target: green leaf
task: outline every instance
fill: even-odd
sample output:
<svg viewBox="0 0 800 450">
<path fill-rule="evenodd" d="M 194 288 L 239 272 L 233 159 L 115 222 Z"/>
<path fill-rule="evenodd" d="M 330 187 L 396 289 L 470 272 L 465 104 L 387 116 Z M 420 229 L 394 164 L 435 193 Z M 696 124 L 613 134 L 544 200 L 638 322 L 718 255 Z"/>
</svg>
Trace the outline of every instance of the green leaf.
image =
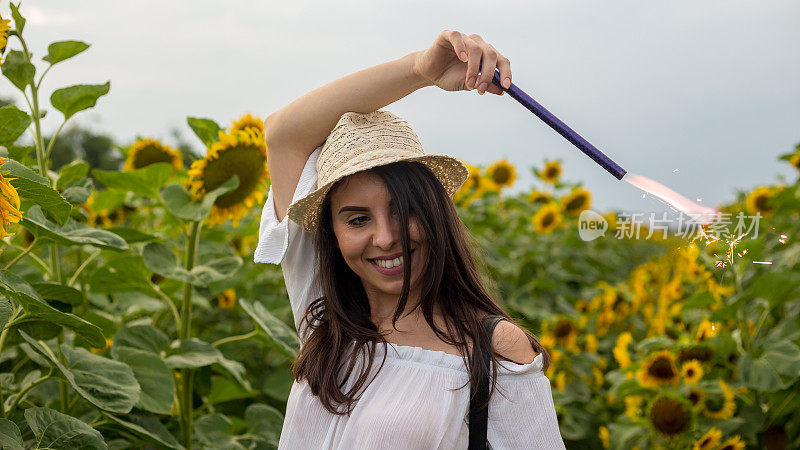
<svg viewBox="0 0 800 450">
<path fill-rule="evenodd" d="M 145 245 L 142 251 L 142 257 L 145 264 L 151 271 L 165 277 L 188 283 L 195 284 L 197 281 L 192 274 L 180 265 L 178 258 L 172 251 L 170 247 L 162 243 L 156 242 L 152 242 Z"/>
<path fill-rule="evenodd" d="M 193 200 L 192 195 L 182 186 L 176 183 L 170 184 L 161 191 L 161 197 L 168 211 L 175 216 L 185 220 L 200 221 L 204 219 L 208 214 L 217 198 L 238 188 L 239 184 L 238 175 L 233 175 L 231 178 L 214 190 L 205 194 L 201 201 L 197 202 Z"/>
<path fill-rule="evenodd" d="M 84 51 L 89 48 L 89 44 L 80 41 L 69 40 L 65 41 L 52 42 L 48 47 L 48 54 L 42 59 L 47 62 L 48 62 L 52 65 L 70 58 Z"/>
<path fill-rule="evenodd" d="M 88 226 L 70 218 L 64 226 L 60 227 L 44 218 L 40 206 L 36 205 L 31 207 L 23 218 L 22 225 L 33 233 L 37 238 L 67 246 L 90 245 L 100 248 L 116 250 L 127 250 L 128 246 L 124 239 L 108 231 Z"/>
<path fill-rule="evenodd" d="M 262 331 L 275 343 L 280 351 L 291 358 L 296 358 L 299 347 L 299 341 L 296 332 L 269 312 L 264 305 L 258 302 L 250 303 L 248 300 L 240 299 L 239 303 L 245 311 Z"/>
<path fill-rule="evenodd" d="M 19 429 L 15 423 L 6 419 L 0 419 L 0 448 L 12 450 L 24 450 L 22 437 Z"/>
<path fill-rule="evenodd" d="M 50 98 L 51 104 L 58 110 L 64 114 L 66 120 L 76 113 L 95 106 L 98 99 L 109 92 L 110 86 L 110 81 L 102 85 L 76 85 L 63 88 L 54 91 Z"/>
<path fill-rule="evenodd" d="M 64 225 L 69 218 L 72 205 L 55 190 L 50 185 L 48 181 L 27 167 L 16 161 L 8 159 L 2 167 L 4 171 L 8 170 L 10 176 L 16 178 L 11 184 L 16 188 L 21 199 L 29 200 L 40 206 L 48 216 L 52 220 L 60 226 Z"/>
<path fill-rule="evenodd" d="M 6 105 L 0 109 L 0 145 L 11 146 L 24 132 L 30 124 L 32 119 L 26 112 L 19 110 L 15 105 Z"/>
<path fill-rule="evenodd" d="M 787 341 L 779 341 L 766 344 L 764 353 L 756 359 L 748 352 L 738 360 L 738 370 L 742 380 L 747 387 L 761 391 L 770 392 L 786 388 L 800 378 L 800 348 L 794 343 Z"/>
<path fill-rule="evenodd" d="M 49 302 L 55 301 L 72 305 L 77 306 L 83 303 L 84 297 L 80 290 L 55 282 L 38 282 L 30 284 L 42 298 Z"/>
<path fill-rule="evenodd" d="M 100 449 L 107 450 L 108 448 L 101 434 L 79 419 L 48 408 L 40 407 L 25 409 L 24 415 L 27 423 L 37 440 L 36 448 L 49 449 Z"/>
<path fill-rule="evenodd" d="M 210 344 L 195 338 L 182 340 L 173 342 L 165 360 L 168 366 L 173 369 L 190 368 L 197 368 L 207 366 L 219 361 L 222 355 L 218 350 Z"/>
<path fill-rule="evenodd" d="M 773 307 L 781 305 L 793 297 L 792 295 L 800 285 L 800 274 L 796 271 L 786 271 L 784 272 L 768 272 L 763 274 L 753 281 L 747 290 L 749 296 L 765 298 Z"/>
<path fill-rule="evenodd" d="M 202 118 L 187 117 L 187 122 L 190 127 L 207 148 L 215 142 L 219 140 L 218 133 L 222 128 L 214 121 L 210 119 Z"/>
<path fill-rule="evenodd" d="M 86 176 L 90 167 L 88 162 L 81 160 L 75 160 L 61 167 L 56 185 L 57 188 L 63 190 L 73 183 Z"/>
<path fill-rule="evenodd" d="M 98 327 L 72 314 L 59 311 L 46 303 L 32 287 L 23 280 L 10 273 L 0 271 L 0 293 L 8 297 L 14 298 L 23 307 L 25 314 L 18 323 L 40 320 L 45 320 L 70 329 L 84 338 L 95 347 L 103 347 L 106 339 Z"/>
<path fill-rule="evenodd" d="M 259 391 L 246 389 L 239 384 L 228 378 L 223 376 L 214 376 L 211 380 L 211 386 L 210 391 L 205 400 L 209 404 L 213 405 L 233 400 L 239 400 L 253 397 L 259 395 Z"/>
<path fill-rule="evenodd" d="M 110 227 L 112 228 L 107 228 L 107 230 L 123 238 L 129 244 L 144 242 L 156 241 L 160 239 L 156 236 L 148 234 L 136 229 L 125 227 Z"/>
<path fill-rule="evenodd" d="M 73 348 L 66 344 L 61 344 L 61 350 L 66 360 L 66 367 L 39 343 L 24 332 L 20 332 L 24 339 L 36 350 L 48 359 L 51 365 L 57 368 L 74 389 L 84 398 L 97 407 L 103 410 L 120 413 L 128 413 L 138 401 L 141 389 L 130 367 L 124 363 L 96 355 L 82 348 Z"/>
<path fill-rule="evenodd" d="M 245 411 L 245 421 L 248 426 L 248 433 L 259 437 L 268 444 L 277 447 L 283 424 L 284 418 L 282 414 L 275 408 L 265 404 L 257 403 L 249 405 Z"/>
<path fill-rule="evenodd" d="M 144 264 L 140 255 L 126 253 L 110 257 L 104 265 L 93 272 L 88 281 L 93 293 L 106 294 L 129 292 L 138 292 L 155 297 L 159 296 L 150 282 L 151 273 Z"/>
<path fill-rule="evenodd" d="M 17 33 L 22 34 L 26 21 L 24 17 L 20 14 L 18 9 L 21 2 L 19 2 L 15 5 L 9 1 L 9 7 L 10 7 L 15 24 L 15 29 Z"/>
<path fill-rule="evenodd" d="M 159 447 L 163 447 L 180 450 L 185 449 L 163 425 L 157 417 L 152 416 L 130 415 L 125 416 L 126 421 L 118 416 L 109 414 L 104 412 L 103 415 L 112 421 L 114 425 L 125 430 L 131 431 L 151 442 Z"/>
<path fill-rule="evenodd" d="M 70 204 L 79 206 L 83 204 L 87 201 L 91 194 L 91 189 L 83 186 L 70 186 L 63 191 L 63 196 Z M 85 180 L 90 183 L 91 183 L 91 180 Z"/>
<path fill-rule="evenodd" d="M 242 260 L 237 257 L 224 257 L 210 261 L 204 265 L 195 266 L 190 272 L 181 266 L 176 256 L 166 244 L 151 242 L 144 247 L 142 253 L 143 260 L 149 269 L 162 276 L 198 286 L 206 286 L 210 283 L 229 278 L 242 264 Z"/>
<path fill-rule="evenodd" d="M 0 70 L 4 76 L 10 80 L 19 90 L 25 92 L 26 87 L 33 82 L 35 74 L 35 69 L 34 65 L 27 61 L 21 51 L 15 50 L 11 50 L 7 54 L 3 62 L 0 66 Z"/>
<path fill-rule="evenodd" d="M 195 266 L 190 272 L 199 280 L 199 286 L 207 286 L 211 283 L 223 280 L 230 278 L 243 264 L 242 258 L 231 256 L 214 259 L 209 261 L 204 264 Z"/>
<path fill-rule="evenodd" d="M 236 437 L 232 435 L 233 431 L 233 424 L 227 417 L 221 414 L 211 414 L 199 418 L 195 425 L 195 430 L 201 442 L 212 448 L 222 450 L 243 450 L 247 448 L 242 445 L 237 441 Z"/>
<path fill-rule="evenodd" d="M 151 325 L 147 324 L 140 324 L 136 325 L 128 325 L 120 329 L 114 337 L 114 342 L 111 352 L 113 357 L 117 358 L 117 351 L 124 347 L 136 349 L 149 352 L 155 355 L 160 355 L 169 345 L 170 341 L 168 336 L 158 329 Z"/>
<path fill-rule="evenodd" d="M 5 327 L 13 313 L 13 306 L 9 300 L 9 299 L 3 296 L 4 297 L 0 297 L 0 331 L 2 331 Z"/>
<path fill-rule="evenodd" d="M 173 397 L 175 388 L 173 375 L 169 368 L 160 357 L 150 352 L 128 347 L 118 347 L 115 352 L 114 358 L 127 364 L 132 370 L 141 388 L 141 392 L 137 406 L 148 411 L 161 414 L 171 414 L 173 403 Z"/>
<path fill-rule="evenodd" d="M 107 187 L 124 191 L 130 191 L 140 196 L 156 199 L 158 199 L 158 191 L 167 180 L 172 173 L 173 169 L 170 163 L 162 162 L 149 165 L 131 172 L 107 171 L 96 169 L 92 169 L 93 176 L 101 183 Z"/>
</svg>

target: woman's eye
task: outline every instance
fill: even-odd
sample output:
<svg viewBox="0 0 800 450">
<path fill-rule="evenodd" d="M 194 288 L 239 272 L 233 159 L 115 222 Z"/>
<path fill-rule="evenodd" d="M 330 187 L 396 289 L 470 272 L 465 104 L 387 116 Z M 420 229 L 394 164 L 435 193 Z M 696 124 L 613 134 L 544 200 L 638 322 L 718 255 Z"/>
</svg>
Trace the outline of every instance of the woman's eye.
<svg viewBox="0 0 800 450">
<path fill-rule="evenodd" d="M 359 216 L 347 221 L 348 225 L 354 226 L 358 226 L 362 224 L 364 223 L 359 221 L 361 220 L 359 219 L 366 219 L 366 217 L 364 216 Z"/>
</svg>

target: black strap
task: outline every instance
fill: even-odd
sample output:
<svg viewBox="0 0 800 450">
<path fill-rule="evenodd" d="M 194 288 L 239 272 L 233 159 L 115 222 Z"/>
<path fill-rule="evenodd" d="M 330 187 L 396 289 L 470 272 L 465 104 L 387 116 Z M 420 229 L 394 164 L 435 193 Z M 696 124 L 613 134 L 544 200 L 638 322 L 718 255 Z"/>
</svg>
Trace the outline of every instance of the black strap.
<svg viewBox="0 0 800 450">
<path fill-rule="evenodd" d="M 478 377 L 477 382 L 477 386 L 471 384 L 471 397 L 469 413 L 469 450 L 487 450 L 488 399 L 489 389 L 489 382 L 488 373 L 482 373 L 482 376 Z M 482 323 L 487 333 L 490 344 L 494 329 L 502 317 L 496 316 L 487 316 Z M 490 356 L 488 352 L 484 352 L 481 356 L 487 368 L 490 368 Z M 473 344 L 472 357 L 471 361 L 477 361 L 478 355 L 478 346 Z M 479 406 L 486 404 L 483 408 Z"/>
</svg>

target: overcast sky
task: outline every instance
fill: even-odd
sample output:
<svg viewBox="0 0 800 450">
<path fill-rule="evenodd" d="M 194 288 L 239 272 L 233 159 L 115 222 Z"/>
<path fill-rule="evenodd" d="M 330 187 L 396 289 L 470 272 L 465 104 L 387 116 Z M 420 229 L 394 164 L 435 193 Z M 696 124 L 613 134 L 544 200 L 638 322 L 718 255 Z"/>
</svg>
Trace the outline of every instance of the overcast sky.
<svg viewBox="0 0 800 450">
<path fill-rule="evenodd" d="M 38 61 L 45 54 L 48 42 L 75 38 L 92 44 L 90 50 L 54 68 L 43 82 L 44 95 L 69 84 L 111 82 L 111 91 L 95 108 L 72 119 L 128 144 L 138 135 L 155 137 L 171 143 L 170 129 L 178 128 L 201 149 L 185 122 L 185 116 L 211 117 L 225 126 L 245 112 L 266 116 L 302 94 L 339 77 L 428 47 L 443 28 L 479 34 L 511 60 L 514 82 L 628 171 L 651 177 L 710 207 L 732 199 L 736 189 L 749 189 L 761 183 L 774 183 L 781 174 L 794 180 L 795 172 L 775 157 L 792 149 L 800 140 L 800 1 L 655 1 L 507 1 L 494 3 L 467 1 L 177 1 L 23 0 L 21 10 L 29 18 L 25 36 Z M 467 92 L 451 93 L 429 86 L 385 108 L 410 121 L 429 153 L 448 153 L 474 164 L 487 164 L 504 155 L 521 171 L 515 189 L 529 189 L 534 181 L 528 167 L 550 157 L 564 160 L 566 180 L 581 181 L 594 193 L 594 209 L 657 211 L 660 204 L 623 182 L 619 182 L 507 95 L 502 97 Z M 24 101 L 3 78 L 0 95 Z M 54 130 L 62 116 L 54 111 L 45 121 L 47 129 Z M 0 7 L 2 17 L 10 17 L 6 1 Z"/>
</svg>

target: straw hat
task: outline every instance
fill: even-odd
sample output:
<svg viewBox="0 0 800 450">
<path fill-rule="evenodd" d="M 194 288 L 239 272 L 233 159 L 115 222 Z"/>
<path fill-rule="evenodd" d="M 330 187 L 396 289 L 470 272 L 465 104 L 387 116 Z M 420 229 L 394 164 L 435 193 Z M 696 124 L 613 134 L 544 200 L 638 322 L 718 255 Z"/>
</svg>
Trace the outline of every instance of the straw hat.
<svg viewBox="0 0 800 450">
<path fill-rule="evenodd" d="M 468 177 L 468 169 L 460 160 L 447 155 L 425 154 L 418 137 L 406 121 L 388 111 L 379 110 L 366 114 L 348 112 L 343 114 L 323 145 L 316 163 L 318 177 L 316 190 L 291 203 L 287 212 L 288 217 L 308 231 L 314 231 L 319 222 L 323 200 L 334 183 L 347 176 L 375 167 L 399 161 L 417 161 L 428 167 L 439 180 L 451 198 Z"/>
</svg>

